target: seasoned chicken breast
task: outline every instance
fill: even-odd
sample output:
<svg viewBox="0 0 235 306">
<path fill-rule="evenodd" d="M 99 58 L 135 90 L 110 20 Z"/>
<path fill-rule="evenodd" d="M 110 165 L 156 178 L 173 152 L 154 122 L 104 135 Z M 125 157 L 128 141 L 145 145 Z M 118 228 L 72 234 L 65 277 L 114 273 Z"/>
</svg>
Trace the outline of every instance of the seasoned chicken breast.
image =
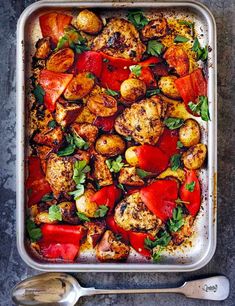
<svg viewBox="0 0 235 306">
<path fill-rule="evenodd" d="M 113 184 L 112 174 L 111 173 L 106 163 L 106 158 L 101 155 L 98 155 L 98 153 L 95 157 L 94 166 L 94 170 L 93 175 L 95 179 L 96 179 L 100 186 L 105 186 Z"/>
<path fill-rule="evenodd" d="M 162 221 L 155 216 L 144 204 L 141 199 L 140 193 L 138 191 L 127 197 L 116 206 L 114 217 L 117 224 L 124 229 L 128 231 L 131 230 L 133 231 L 148 232 L 154 235 L 157 233 L 162 223 Z"/>
<path fill-rule="evenodd" d="M 102 51 L 105 53 L 114 57 L 118 57 L 128 59 L 132 59 L 137 62 L 141 60 L 142 56 L 146 49 L 145 45 L 141 42 L 138 31 L 136 29 L 131 23 L 124 19 L 120 18 L 113 18 L 110 19 L 100 35 L 97 36 L 93 42 L 92 49 L 98 51 Z"/>
<path fill-rule="evenodd" d="M 130 108 L 126 108 L 122 114 L 118 116 L 115 122 L 115 130 L 120 134 L 124 136 L 130 136 L 137 142 L 141 144 L 148 144 L 155 145 L 157 142 L 164 129 L 163 122 L 166 109 L 166 105 L 159 97 L 155 96 L 148 99 L 143 100 L 138 103 L 132 104 Z"/>
<path fill-rule="evenodd" d="M 73 179 L 73 175 L 74 163 L 75 159 L 70 157 L 60 157 L 53 153 L 51 153 L 48 159 L 47 164 L 46 174 L 46 178 L 50 185 L 54 194 L 55 198 L 59 197 L 60 193 L 64 192 L 65 193 L 69 192 L 75 189 L 75 185 L 76 185 Z"/>
<path fill-rule="evenodd" d="M 107 230 L 103 236 L 101 240 L 96 249 L 96 255 L 98 259 L 97 260 L 110 262 L 111 261 L 122 261 L 126 260 L 129 254 L 130 248 L 129 246 L 120 241 L 116 240 L 114 234 L 109 230 Z"/>
</svg>

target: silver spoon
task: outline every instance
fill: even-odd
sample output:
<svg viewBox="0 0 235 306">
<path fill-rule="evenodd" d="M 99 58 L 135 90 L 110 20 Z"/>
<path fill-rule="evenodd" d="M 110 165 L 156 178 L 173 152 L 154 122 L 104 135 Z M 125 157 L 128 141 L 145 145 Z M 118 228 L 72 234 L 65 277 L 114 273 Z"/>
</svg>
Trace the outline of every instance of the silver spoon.
<svg viewBox="0 0 235 306">
<path fill-rule="evenodd" d="M 72 306 L 76 304 L 80 297 L 101 294 L 124 294 L 135 293 L 139 294 L 148 293 L 179 293 L 191 298 L 211 300 L 223 300 L 227 298 L 229 294 L 229 289 L 230 287 L 228 278 L 224 276 L 217 276 L 185 282 L 182 286 L 176 288 L 154 289 L 112 289 L 108 290 L 104 289 L 86 288 L 81 287 L 77 280 L 69 274 L 63 273 L 44 273 L 24 280 L 18 284 L 13 289 L 12 296 L 13 302 L 19 305 L 36 306 L 34 305 L 67 306 Z"/>
</svg>

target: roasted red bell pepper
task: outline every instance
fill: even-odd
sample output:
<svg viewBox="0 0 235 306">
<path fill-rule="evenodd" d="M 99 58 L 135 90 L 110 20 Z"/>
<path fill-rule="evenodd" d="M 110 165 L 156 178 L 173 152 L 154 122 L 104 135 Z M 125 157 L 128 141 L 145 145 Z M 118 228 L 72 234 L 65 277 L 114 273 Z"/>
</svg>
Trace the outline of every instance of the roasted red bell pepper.
<svg viewBox="0 0 235 306">
<path fill-rule="evenodd" d="M 161 62 L 157 64 L 152 67 L 151 69 L 153 72 L 155 76 L 159 77 L 163 76 L 167 76 L 169 73 L 169 68 L 167 64 L 163 62 Z"/>
<path fill-rule="evenodd" d="M 50 112 L 54 111 L 56 107 L 56 102 L 57 100 L 61 95 L 71 80 L 73 76 L 72 74 L 67 74 L 49 71 L 50 70 L 43 70 L 40 72 L 39 79 L 39 84 L 41 85 L 45 92 L 44 99 L 44 103 L 47 108 Z"/>
<path fill-rule="evenodd" d="M 100 79 L 103 87 L 108 88 L 112 90 L 119 91 L 121 83 L 125 80 L 128 79 L 130 73 L 129 66 L 134 64 L 134 62 L 133 61 L 121 58 L 115 58 L 102 53 L 103 59 L 103 63 L 101 75 Z"/>
<path fill-rule="evenodd" d="M 163 56 L 166 60 L 170 67 L 173 67 L 176 71 L 179 76 L 184 76 L 188 74 L 189 72 L 189 59 L 188 55 L 184 49 L 181 46 L 177 45 L 171 45 L 166 51 Z"/>
<path fill-rule="evenodd" d="M 197 96 L 206 96 L 207 94 L 207 83 L 205 79 L 201 68 L 197 68 L 199 69 L 194 70 L 190 75 L 193 89 Z"/>
<path fill-rule="evenodd" d="M 161 150 L 163 152 L 169 157 L 170 157 L 173 155 L 178 153 L 179 151 L 179 149 L 177 147 L 177 143 L 179 139 L 178 132 L 179 131 L 174 130 L 170 130 L 166 128 L 165 128 L 163 133 L 160 138 L 157 144 L 157 145 Z"/>
<path fill-rule="evenodd" d="M 94 202 L 99 205 L 105 205 L 109 207 L 109 213 L 111 212 L 113 208 L 116 201 L 120 198 L 121 194 L 121 190 L 114 185 L 109 185 L 111 186 L 106 186 L 102 188 L 98 191 L 92 196 L 91 201 Z"/>
<path fill-rule="evenodd" d="M 95 76 L 100 77 L 102 69 L 102 58 L 103 60 L 101 53 L 93 51 L 87 51 L 82 53 L 77 56 L 76 69 L 77 72 L 90 72 L 94 74 Z"/>
<path fill-rule="evenodd" d="M 93 124 L 99 128 L 101 128 L 103 131 L 108 132 L 112 130 L 113 128 L 115 123 L 116 115 L 112 115 L 114 116 L 106 117 L 97 117 L 94 122 Z"/>
<path fill-rule="evenodd" d="M 114 234 L 118 234 L 122 236 L 123 240 L 125 240 L 127 243 L 129 240 L 129 231 L 126 231 L 122 228 L 115 222 L 114 217 L 113 215 L 109 215 L 106 219 L 107 226 L 108 226 L 109 228 Z"/>
<path fill-rule="evenodd" d="M 84 227 L 79 225 L 71 225 L 43 224 L 41 227 L 42 236 L 43 242 L 48 243 L 53 243 L 70 244 L 74 244 L 79 246 L 82 239 L 85 235 L 86 231 Z"/>
<path fill-rule="evenodd" d="M 137 232 L 129 232 L 129 238 L 131 246 L 140 254 L 145 257 L 150 258 L 151 257 L 151 253 L 149 249 L 145 248 L 145 239 L 147 238 L 152 239 L 154 238 L 150 235 L 145 233 Z"/>
<path fill-rule="evenodd" d="M 159 218 L 163 221 L 165 221 L 170 218 L 172 218 L 173 211 L 176 206 L 175 200 L 177 200 L 178 196 L 178 183 L 174 180 L 159 180 L 147 186 L 142 188 L 140 192 L 142 200 L 149 210 L 153 213 Z"/>
<path fill-rule="evenodd" d="M 70 261 L 70 262 L 74 261 L 74 260 L 78 253 L 79 249 L 79 245 L 72 244 L 68 243 L 62 243 L 64 244 L 58 243 L 49 243 L 39 242 L 40 249 L 42 254 L 45 258 L 54 259 L 62 259 L 66 261 Z"/>
<path fill-rule="evenodd" d="M 60 37 L 64 35 L 64 31 L 67 26 L 71 23 L 72 17 L 64 14 L 52 12 L 53 13 L 48 13 L 40 16 L 39 19 L 40 26 L 42 34 L 43 37 L 47 37 L 49 36 L 54 44 L 55 45 L 57 44 Z"/>
<path fill-rule="evenodd" d="M 168 165 L 169 160 L 168 156 L 164 153 L 157 147 L 152 146 L 145 144 L 147 145 L 142 145 L 137 147 L 136 150 L 137 158 L 138 156 L 139 167 L 144 170 L 147 171 L 154 173 L 159 173 L 166 169 Z"/>
<path fill-rule="evenodd" d="M 26 187 L 28 191 L 28 198 L 29 196 L 28 205 L 31 206 L 37 203 L 41 200 L 44 195 L 51 192 L 51 189 L 49 184 L 46 180 L 44 174 L 42 170 L 40 161 L 39 157 L 34 156 L 30 156 L 32 157 L 29 157 L 29 175 L 26 182 Z"/>
<path fill-rule="evenodd" d="M 200 184 L 195 171 L 193 170 L 185 170 L 186 172 L 186 177 L 185 181 L 180 188 L 179 194 L 182 201 L 189 202 L 189 204 L 184 203 L 186 207 L 190 214 L 195 217 L 197 214 L 200 208 L 201 204 L 201 191 Z M 192 191 L 188 190 L 189 189 L 189 184 L 193 184 L 194 186 Z"/>
</svg>

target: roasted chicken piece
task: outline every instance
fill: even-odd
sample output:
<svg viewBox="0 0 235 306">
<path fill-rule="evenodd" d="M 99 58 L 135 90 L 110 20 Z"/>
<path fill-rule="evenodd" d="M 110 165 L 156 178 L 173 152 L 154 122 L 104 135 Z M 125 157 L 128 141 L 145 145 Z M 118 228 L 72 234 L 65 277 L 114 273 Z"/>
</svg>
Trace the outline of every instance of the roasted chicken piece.
<svg viewBox="0 0 235 306">
<path fill-rule="evenodd" d="M 192 234 L 192 227 L 194 219 L 190 214 L 189 216 L 185 217 L 184 222 L 184 224 L 179 231 L 175 232 L 171 232 L 172 239 L 174 244 L 177 245 L 178 245 L 182 244 L 185 240 L 187 238 L 191 236 Z"/>
<path fill-rule="evenodd" d="M 165 36 L 167 34 L 168 24 L 167 26 L 167 21 L 166 19 L 162 17 L 155 18 L 157 19 L 152 20 L 146 25 L 144 27 L 141 31 L 141 37 L 144 41 L 147 40 L 154 39 Z"/>
<path fill-rule="evenodd" d="M 48 37 L 40 39 L 39 39 L 36 44 L 36 51 L 34 57 L 38 59 L 46 59 L 51 51 L 50 40 L 50 38 Z"/>
<path fill-rule="evenodd" d="M 60 146 L 63 140 L 63 132 L 61 128 L 61 127 L 56 126 L 54 129 L 50 129 L 50 130 L 37 133 L 35 135 L 33 138 L 34 142 L 35 142 L 38 144 L 39 144 L 51 147 L 56 147 Z"/>
<path fill-rule="evenodd" d="M 98 259 L 99 260 L 103 262 L 119 261 L 123 261 L 127 259 L 130 250 L 129 246 L 120 241 L 116 240 L 114 234 L 109 230 L 107 230 L 103 236 L 96 249 L 96 255 Z"/>
<path fill-rule="evenodd" d="M 95 38 L 91 49 L 98 51 L 102 51 L 107 54 L 116 57 L 128 59 L 132 59 L 137 62 L 141 60 L 142 56 L 146 49 L 145 45 L 141 42 L 138 31 L 136 29 L 131 23 L 124 19 L 120 18 L 111 18 L 106 25 L 100 35 Z"/>
<path fill-rule="evenodd" d="M 76 207 L 74 203 L 72 202 L 62 202 L 58 204 L 58 206 L 60 209 L 62 216 L 62 220 L 67 223 L 77 225 L 75 224 L 80 224 L 80 219 L 77 217 L 76 212 Z"/>
<path fill-rule="evenodd" d="M 111 173 L 106 163 L 106 158 L 101 155 L 98 155 L 98 153 L 95 157 L 94 166 L 94 170 L 93 175 L 94 177 L 98 182 L 100 186 L 104 186 L 113 184 L 113 181 Z"/>
<path fill-rule="evenodd" d="M 71 125 L 72 131 L 77 135 L 81 137 L 88 142 L 90 143 L 88 144 L 92 144 L 95 142 L 98 132 L 98 128 L 95 126 L 91 124 L 87 123 L 79 124 L 80 123 L 75 123 Z"/>
<path fill-rule="evenodd" d="M 121 169 L 120 172 L 118 180 L 120 184 L 124 184 L 130 186 L 140 186 L 144 185 L 144 181 L 138 176 L 136 172 L 136 168 L 134 167 L 125 167 Z"/>
<path fill-rule="evenodd" d="M 51 153 L 47 161 L 46 178 L 50 185 L 52 189 L 55 198 L 58 198 L 61 193 L 66 193 L 74 190 L 76 185 L 73 179 L 73 174 L 75 158 L 71 157 L 60 157 L 53 153 Z"/>
<path fill-rule="evenodd" d="M 55 118 L 58 124 L 59 124 L 63 127 L 67 126 L 68 125 L 74 121 L 77 117 L 81 110 L 81 106 L 77 104 L 71 103 L 61 103 L 57 102 L 56 105 L 56 111 Z"/>
<path fill-rule="evenodd" d="M 115 122 L 115 130 L 120 134 L 124 136 L 130 136 L 137 142 L 141 144 L 149 144 L 154 145 L 156 144 L 164 129 L 163 122 L 166 109 L 166 105 L 159 97 L 155 96 L 148 99 L 143 100 L 137 103 L 132 104 L 130 108 L 126 108 L 120 116 L 118 116 Z"/>
<path fill-rule="evenodd" d="M 104 232 L 106 227 L 105 222 L 96 221 L 94 222 L 85 222 L 84 225 L 88 230 L 87 233 L 87 240 L 90 245 L 94 248 L 97 244 L 101 238 Z"/>
<path fill-rule="evenodd" d="M 175 45 L 171 45 L 164 54 L 164 56 L 163 56 L 169 65 L 170 67 L 174 68 L 179 76 L 183 76 L 189 73 L 189 59 L 188 55 L 184 49 L 180 46 Z"/>
<path fill-rule="evenodd" d="M 125 230 L 128 231 L 130 230 L 135 231 L 148 232 L 155 236 L 159 230 L 163 222 L 155 216 L 145 205 L 142 201 L 141 197 L 139 192 L 135 192 L 124 199 L 116 206 L 115 211 L 114 217 L 117 224 Z"/>
</svg>

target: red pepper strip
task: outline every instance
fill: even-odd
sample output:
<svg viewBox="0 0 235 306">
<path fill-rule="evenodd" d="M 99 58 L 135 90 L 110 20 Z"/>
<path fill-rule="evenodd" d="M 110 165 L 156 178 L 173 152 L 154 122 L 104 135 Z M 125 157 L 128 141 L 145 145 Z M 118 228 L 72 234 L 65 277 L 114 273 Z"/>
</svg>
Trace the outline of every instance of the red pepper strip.
<svg viewBox="0 0 235 306">
<path fill-rule="evenodd" d="M 109 215 L 106 219 L 107 226 L 108 226 L 111 231 L 115 234 L 120 234 L 122 237 L 124 241 L 128 242 L 129 240 L 129 231 L 126 231 L 122 228 L 115 222 L 114 217 L 113 215 Z"/>
<path fill-rule="evenodd" d="M 40 249 L 43 256 L 43 257 L 51 259 L 62 259 L 73 262 L 78 253 L 79 249 L 79 245 L 72 244 L 66 243 L 61 244 L 59 243 L 49 243 L 39 242 Z"/>
<path fill-rule="evenodd" d="M 121 190 L 114 185 L 109 185 L 111 186 L 106 186 L 102 188 L 98 191 L 92 196 L 91 201 L 96 203 L 99 205 L 105 205 L 109 207 L 109 212 L 110 214 L 112 210 L 116 201 L 120 198 L 121 194 Z"/>
<path fill-rule="evenodd" d="M 152 146 L 145 144 L 147 145 L 142 145 L 137 147 L 136 150 L 137 158 L 138 156 L 139 167 L 144 170 L 150 172 L 155 173 L 159 173 L 163 171 L 167 168 L 169 160 L 168 156 L 164 153 L 157 147 Z"/>
<path fill-rule="evenodd" d="M 103 59 L 103 63 L 101 77 L 100 76 L 101 83 L 103 87 L 108 88 L 112 90 L 119 91 L 121 85 L 123 81 L 129 78 L 130 70 L 129 71 L 129 66 L 134 64 L 134 62 L 133 61 L 120 58 L 115 58 L 102 53 Z"/>
<path fill-rule="evenodd" d="M 185 170 L 186 172 L 186 177 L 185 181 L 180 188 L 180 198 L 183 200 L 181 201 L 190 202 L 190 204 L 185 204 L 186 207 L 191 215 L 195 217 L 197 214 L 200 208 L 201 204 L 201 193 L 200 184 L 195 171 L 193 170 Z M 187 189 L 186 190 L 186 185 L 191 183 L 194 182 L 196 183 L 192 192 Z"/>
<path fill-rule="evenodd" d="M 173 211 L 176 206 L 175 200 L 178 198 L 178 185 L 176 181 L 172 180 L 158 180 L 150 185 L 142 188 L 140 192 L 142 200 L 149 210 L 153 213 L 164 222 L 168 219 L 172 217 Z"/>
<path fill-rule="evenodd" d="M 153 66 L 163 61 L 161 60 L 163 59 L 154 56 L 150 57 L 147 59 L 137 64 L 140 65 L 142 67 L 146 68 L 150 66 Z"/>
<path fill-rule="evenodd" d="M 27 179 L 26 183 L 26 187 L 28 190 L 28 197 L 29 195 L 28 205 L 31 206 L 34 204 L 38 203 L 44 195 L 51 192 L 51 189 L 49 184 L 46 180 L 43 172 L 41 166 L 40 160 L 39 158 L 35 156 L 31 156 L 30 158 L 29 156 L 29 176 Z"/>
<path fill-rule="evenodd" d="M 201 68 L 199 68 L 195 70 L 190 74 L 193 90 L 194 88 L 194 92 L 198 95 L 196 96 L 206 96 L 207 94 L 207 83 L 205 79 Z"/>
<path fill-rule="evenodd" d="M 93 51 L 87 51 L 82 53 L 77 56 L 76 69 L 77 72 L 89 72 L 93 73 L 96 77 L 100 77 L 102 69 L 102 57 L 101 53 Z"/>
<path fill-rule="evenodd" d="M 148 238 L 152 240 L 154 240 L 154 238 L 150 235 L 145 233 L 137 232 L 129 232 L 129 237 L 131 246 L 140 254 L 145 257 L 150 258 L 151 256 L 151 251 L 146 248 L 145 247 L 145 239 Z"/>
<path fill-rule="evenodd" d="M 70 23 L 72 19 L 72 16 L 70 16 L 63 14 L 52 12 L 54 13 L 48 13 L 40 16 L 39 19 L 40 26 L 43 38 L 44 37 L 50 37 L 55 46 L 58 42 L 59 38 L 64 35 L 64 30 Z"/>
<path fill-rule="evenodd" d="M 44 99 L 44 103 L 48 110 L 51 112 L 55 111 L 56 106 L 56 102 L 67 86 L 71 80 L 73 76 L 72 74 L 67 74 L 49 71 L 47 70 L 43 70 L 40 72 L 39 79 L 39 84 L 41 85 L 45 92 Z"/>
<path fill-rule="evenodd" d="M 179 149 L 177 147 L 177 143 L 179 139 L 178 132 L 179 131 L 174 130 L 170 130 L 166 128 L 165 128 L 163 133 L 160 138 L 157 144 L 157 145 L 161 150 L 163 152 L 169 157 L 170 157 L 173 155 L 178 153 L 179 151 Z"/>
<path fill-rule="evenodd" d="M 77 225 L 63 225 L 47 224 L 43 224 L 41 227 L 42 236 L 43 238 L 43 242 L 50 243 L 72 244 L 78 245 L 79 247 L 81 241 L 84 236 L 86 232 L 85 228 L 83 226 Z"/>
</svg>

